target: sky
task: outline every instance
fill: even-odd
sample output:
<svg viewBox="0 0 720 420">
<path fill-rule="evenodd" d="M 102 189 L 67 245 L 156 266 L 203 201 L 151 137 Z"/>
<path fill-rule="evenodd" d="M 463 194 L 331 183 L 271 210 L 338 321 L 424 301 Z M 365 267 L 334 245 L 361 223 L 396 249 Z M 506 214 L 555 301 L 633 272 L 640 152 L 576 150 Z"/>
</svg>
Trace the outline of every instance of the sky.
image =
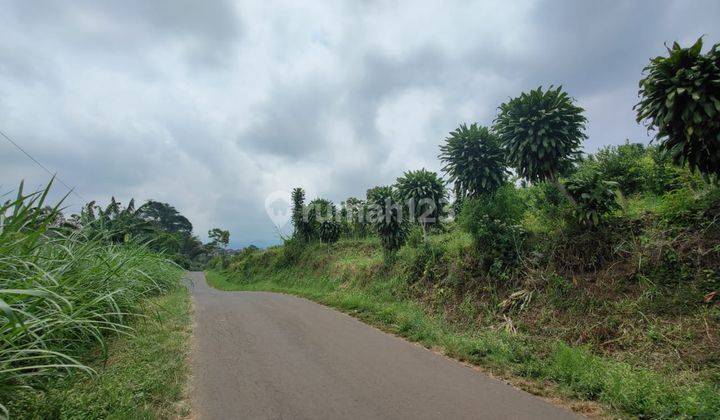
<svg viewBox="0 0 720 420">
<path fill-rule="evenodd" d="M 304 1 L 78 0 L 74 2 L 42 0 L 3 0 L 0 15 L 0 129 L 75 191 L 64 203 L 70 213 L 91 199 L 106 203 L 112 195 L 121 201 L 153 199 L 170 203 L 190 219 L 202 239 L 213 226 L 230 230 L 232 247 L 272 245 L 281 241 L 278 229 L 266 212 L 266 203 L 287 196 L 293 187 L 303 186 L 309 199 L 322 196 L 338 203 L 349 196 L 363 197 L 369 187 L 392 184 L 404 171 L 422 168 L 439 171 L 438 146 L 461 123 L 491 124 L 500 103 L 537 86 L 561 85 L 585 109 L 588 121 L 585 152 L 626 141 L 649 142 L 645 127 L 636 123 L 632 107 L 637 101 L 637 84 L 650 58 L 665 53 L 664 44 L 676 41 L 687 46 L 703 34 L 707 46 L 720 42 L 720 1 L 586 1 Z M 14 191 L 22 179 L 29 190 L 43 187 L 51 176 L 4 139 L 0 137 L 0 196 Z M 68 192 L 57 182 L 53 200 Z"/>
</svg>

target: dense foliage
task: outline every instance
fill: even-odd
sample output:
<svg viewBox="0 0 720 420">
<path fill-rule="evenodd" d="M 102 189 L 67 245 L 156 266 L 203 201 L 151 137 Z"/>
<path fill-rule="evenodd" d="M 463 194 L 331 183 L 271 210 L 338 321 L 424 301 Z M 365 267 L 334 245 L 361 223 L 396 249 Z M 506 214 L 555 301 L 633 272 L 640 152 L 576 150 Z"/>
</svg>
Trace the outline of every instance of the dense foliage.
<svg viewBox="0 0 720 420">
<path fill-rule="evenodd" d="M 308 218 L 308 223 L 312 233 L 312 237 L 324 243 L 332 243 L 338 241 L 340 234 L 340 224 L 337 219 L 338 219 L 337 209 L 333 203 L 325 199 L 319 198 L 309 202 Z"/>
<path fill-rule="evenodd" d="M 367 236 L 369 232 L 369 227 L 366 218 L 367 211 L 365 202 L 355 197 L 349 197 L 342 204 L 342 225 L 346 237 L 355 238 L 363 238 Z"/>
<path fill-rule="evenodd" d="M 613 211 L 620 208 L 617 198 L 617 193 L 618 183 L 614 181 L 608 181 L 603 178 L 600 172 L 592 170 L 579 171 L 566 181 L 566 187 L 569 194 L 573 197 L 576 204 L 573 211 L 577 221 L 582 224 L 589 225 L 599 225 L 603 219 Z"/>
<path fill-rule="evenodd" d="M 122 243 L 130 241 L 142 242 L 155 251 L 164 253 L 185 269 L 200 269 L 217 250 L 216 244 L 203 245 L 199 238 L 192 234 L 193 227 L 189 220 L 169 204 L 151 200 L 136 208 L 134 200 L 130 200 L 127 207 L 112 197 L 108 205 L 103 207 L 92 201 L 84 205 L 79 214 L 72 214 L 66 219 L 59 211 L 54 217 L 54 224 L 68 228 L 82 230 L 91 235 L 98 235 L 113 243 Z"/>
<path fill-rule="evenodd" d="M 445 139 L 445 143 L 440 146 L 440 161 L 444 164 L 443 171 L 448 174 L 450 181 L 454 183 L 454 191 L 457 198 L 468 196 L 473 197 L 494 191 L 505 182 L 508 172 L 506 168 L 504 152 L 496 135 L 487 128 L 474 123 L 469 126 L 462 124 Z"/>
<path fill-rule="evenodd" d="M 662 150 L 668 152 L 676 164 L 685 165 L 704 174 L 716 176 L 720 174 L 720 45 L 714 45 L 706 54 L 702 54 L 703 39 L 699 39 L 694 45 L 688 48 L 683 48 L 675 42 L 668 50 L 668 57 L 661 56 L 654 58 L 645 69 L 646 75 L 640 82 L 640 101 L 636 106 L 638 122 L 647 121 L 649 128 L 656 131 L 656 137 Z"/>
<path fill-rule="evenodd" d="M 403 207 L 400 201 L 396 190 L 390 186 L 379 186 L 367 190 L 367 204 L 372 207 L 369 211 L 368 217 L 368 221 L 373 227 L 378 236 L 385 251 L 391 253 L 397 250 L 404 244 L 407 231 L 407 222 L 403 215 Z"/>
<path fill-rule="evenodd" d="M 104 234 L 94 229 L 82 229 L 56 225 L 60 217 L 59 206 L 47 207 L 44 202 L 48 190 L 25 195 L 21 184 L 16 198 L 0 206 L 0 338 L 0 410 L 19 388 L 43 387 L 47 378 L 75 370 L 91 371 L 83 364 L 93 350 L 104 350 L 106 338 L 111 335 L 130 332 L 129 323 L 144 297 L 160 293 L 178 285 L 181 270 L 169 260 L 133 239 L 118 241 L 117 230 Z M 117 225 L 132 210 L 123 212 L 113 199 L 115 209 L 101 212 Z"/>
<path fill-rule="evenodd" d="M 506 184 L 490 195 L 481 199 L 472 199 L 465 203 L 459 218 L 459 224 L 472 235 L 476 246 L 483 256 L 483 262 L 486 268 L 497 261 L 501 264 L 511 264 L 516 261 L 521 251 L 523 235 L 523 230 L 520 223 L 524 210 L 524 206 L 521 198 L 516 190 L 512 185 Z"/>
<path fill-rule="evenodd" d="M 445 205 L 446 193 L 445 182 L 434 172 L 428 171 L 424 168 L 416 171 L 406 171 L 402 177 L 397 178 L 396 185 L 399 199 L 408 206 L 408 213 L 416 219 L 421 225 L 425 233 L 429 227 L 438 222 L 443 213 L 443 206 Z"/>
<path fill-rule="evenodd" d="M 305 192 L 302 188 L 294 188 L 291 194 L 292 208 L 291 219 L 294 229 L 294 235 L 302 240 L 310 240 L 312 233 L 312 227 L 305 218 L 305 207 L 304 203 L 305 197 Z"/>
<path fill-rule="evenodd" d="M 499 106 L 500 112 L 496 119 L 494 128 L 506 150 L 508 161 L 522 178 L 532 181 L 554 180 L 570 168 L 573 160 L 577 158 L 582 142 L 586 137 L 584 132 L 586 120 L 581 107 L 575 105 L 573 99 L 559 87 L 553 89 L 552 86 L 544 92 L 542 87 L 524 93 Z"/>
</svg>

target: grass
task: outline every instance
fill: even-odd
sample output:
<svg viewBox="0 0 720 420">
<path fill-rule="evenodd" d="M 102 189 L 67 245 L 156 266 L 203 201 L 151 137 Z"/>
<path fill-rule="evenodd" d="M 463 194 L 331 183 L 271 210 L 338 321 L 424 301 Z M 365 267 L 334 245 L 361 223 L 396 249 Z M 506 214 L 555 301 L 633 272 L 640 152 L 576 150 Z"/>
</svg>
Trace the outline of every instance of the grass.
<svg viewBox="0 0 720 420">
<path fill-rule="evenodd" d="M 398 334 L 427 347 L 441 350 L 449 356 L 478 365 L 508 379 L 537 394 L 566 397 L 577 411 L 594 410 L 593 406 L 581 401 L 598 401 L 604 408 L 604 414 L 660 418 L 715 418 L 720 410 L 720 386 L 711 382 L 694 380 L 600 355 L 590 346 L 572 346 L 560 339 L 522 331 L 508 317 L 506 323 L 490 325 L 475 321 L 458 322 L 443 311 L 442 301 L 452 295 L 449 285 L 423 285 L 432 289 L 432 293 L 413 291 L 413 285 L 408 283 L 407 274 L 413 273 L 415 253 L 403 248 L 394 264 L 385 266 L 378 248 L 361 241 L 342 241 L 333 245 L 309 244 L 301 251 L 279 248 L 272 249 L 232 262 L 229 270 L 207 272 L 208 282 L 214 287 L 226 290 L 260 290 L 290 293 L 308 298 L 339 309 L 390 332 Z M 468 302 L 466 294 L 458 310 L 466 310 L 471 317 L 481 317 L 477 311 L 491 311 L 498 305 L 492 301 L 473 305 Z M 444 241 L 454 251 L 464 239 Z"/>
<path fill-rule="evenodd" d="M 0 205 L 0 338 L 0 418 L 8 415 L 7 405 L 17 400 L 19 393 L 55 386 L 59 378 L 75 373 L 94 374 L 95 370 L 87 364 L 92 361 L 109 357 L 109 338 L 133 334 L 132 324 L 138 321 L 138 313 L 146 299 L 163 294 L 178 287 L 183 271 L 162 255 L 153 252 L 143 245 L 129 241 L 114 243 L 105 236 L 90 234 L 81 228 L 58 228 L 59 205 L 48 207 L 44 202 L 51 185 L 42 191 L 25 194 L 21 185 L 15 198 Z"/>
<path fill-rule="evenodd" d="M 185 399 L 185 386 L 189 372 L 187 362 L 190 329 L 189 298 L 187 289 L 179 287 L 165 295 L 148 299 L 143 304 L 142 316 L 132 325 L 134 329 L 131 335 L 119 337 L 108 344 L 107 357 L 99 357 L 88 365 L 97 373 L 93 375 L 74 374 L 50 383 L 47 392 L 19 392 L 9 407 L 14 417 L 32 419 L 72 419 L 131 418 L 135 419 L 174 418 L 186 416 L 190 410 Z"/>
</svg>

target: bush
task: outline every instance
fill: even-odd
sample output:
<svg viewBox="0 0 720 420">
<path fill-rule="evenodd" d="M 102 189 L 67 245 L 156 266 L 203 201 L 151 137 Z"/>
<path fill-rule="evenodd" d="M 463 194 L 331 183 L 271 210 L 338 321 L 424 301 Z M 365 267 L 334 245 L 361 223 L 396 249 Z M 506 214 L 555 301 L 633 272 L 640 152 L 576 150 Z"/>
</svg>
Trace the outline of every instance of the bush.
<svg viewBox="0 0 720 420">
<path fill-rule="evenodd" d="M 616 191 L 618 186 L 617 182 L 604 180 L 600 172 L 591 167 L 586 167 L 585 170 L 579 171 L 566 181 L 566 188 L 568 193 L 574 199 L 576 204 L 573 210 L 574 219 L 581 224 L 594 226 L 598 225 L 613 211 L 620 208 L 617 199 Z"/>
<path fill-rule="evenodd" d="M 618 146 L 606 146 L 593 155 L 590 162 L 595 164 L 599 173 L 604 180 L 615 182 L 622 193 L 628 195 L 637 193 L 642 191 L 647 176 L 646 169 L 643 165 L 643 159 L 646 154 L 646 148 L 641 144 L 627 141 L 623 144 Z"/>
<path fill-rule="evenodd" d="M 519 226 L 524 210 L 522 199 L 513 185 L 506 184 L 491 195 L 465 201 L 459 220 L 459 224 L 472 235 L 476 246 L 483 256 L 486 265 L 490 265 L 498 259 L 504 264 L 511 265 L 517 261 L 524 234 L 523 229 Z"/>
</svg>

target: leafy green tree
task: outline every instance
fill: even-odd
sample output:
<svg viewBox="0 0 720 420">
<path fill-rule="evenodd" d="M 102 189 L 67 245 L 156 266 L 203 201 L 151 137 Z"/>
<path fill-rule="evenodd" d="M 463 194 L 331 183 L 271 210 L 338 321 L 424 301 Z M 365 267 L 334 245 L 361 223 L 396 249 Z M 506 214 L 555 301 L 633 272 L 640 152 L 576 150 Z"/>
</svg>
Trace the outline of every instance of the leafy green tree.
<svg viewBox="0 0 720 420">
<path fill-rule="evenodd" d="M 169 204 L 153 200 L 149 200 L 138 209 L 138 216 L 151 223 L 162 231 L 173 233 L 178 232 L 191 235 L 193 227 L 190 221 L 184 216 L 178 212 L 176 208 Z"/>
<path fill-rule="evenodd" d="M 487 128 L 474 123 L 469 126 L 462 124 L 445 139 L 445 144 L 441 145 L 439 158 L 444 164 L 442 169 L 449 177 L 450 181 L 454 183 L 454 191 L 457 198 L 461 199 L 466 196 L 474 197 L 483 194 L 492 192 L 505 182 L 508 174 L 505 162 L 505 156 L 498 137 Z"/>
<path fill-rule="evenodd" d="M 415 217 L 422 227 L 423 231 L 423 237 L 426 238 L 428 228 L 439 221 L 446 197 L 445 181 L 440 178 L 437 173 L 423 169 L 405 172 L 403 176 L 398 178 L 396 186 L 398 196 L 409 208 L 409 214 Z"/>
<path fill-rule="evenodd" d="M 218 249 L 224 249 L 229 243 L 230 234 L 229 231 L 218 228 L 214 228 L 208 231 L 208 236 L 210 240 L 210 243 L 214 245 Z"/>
<path fill-rule="evenodd" d="M 292 208 L 291 219 L 293 224 L 295 236 L 305 241 L 310 240 L 312 235 L 312 225 L 306 220 L 305 213 L 306 211 L 304 203 L 305 197 L 305 193 L 303 189 L 298 187 L 291 192 Z"/>
<path fill-rule="evenodd" d="M 367 191 L 368 217 L 368 221 L 376 232 L 377 232 L 386 255 L 390 255 L 399 249 L 404 243 L 407 230 L 405 221 L 403 218 L 403 207 L 396 191 L 390 186 L 382 186 L 372 188 Z"/>
<path fill-rule="evenodd" d="M 348 230 L 347 234 L 349 237 L 364 238 L 368 232 L 368 224 L 366 218 L 366 206 L 364 201 L 355 197 L 349 197 L 343 202 L 341 214 Z"/>
<path fill-rule="evenodd" d="M 703 43 L 701 38 L 689 48 L 683 48 L 676 42 L 668 49 L 668 57 L 660 56 L 652 59 L 644 71 L 648 74 L 640 82 L 639 96 L 641 101 L 635 106 L 638 122 L 646 121 L 649 129 L 655 130 L 660 148 L 669 153 L 676 164 L 688 167 L 705 175 L 720 175 L 720 44 L 716 44 L 705 54 L 701 53 Z"/>
<path fill-rule="evenodd" d="M 81 211 L 80 219 L 82 228 L 90 232 L 104 236 L 108 240 L 115 243 L 126 242 L 133 238 L 147 239 L 152 231 L 152 226 L 139 215 L 139 211 L 135 208 L 134 199 L 131 199 L 126 208 L 112 196 L 110 202 L 105 208 L 98 206 L 94 200 L 86 204 Z"/>
<path fill-rule="evenodd" d="M 633 194 L 641 191 L 645 182 L 645 171 L 643 159 L 646 157 L 646 150 L 644 145 L 639 143 L 630 143 L 627 139 L 624 144 L 616 146 L 607 146 L 602 148 L 591 157 L 605 180 L 616 182 L 620 190 L 624 194 Z"/>
<path fill-rule="evenodd" d="M 308 216 L 308 222 L 312 229 L 313 237 L 324 243 L 334 243 L 339 239 L 340 233 L 340 224 L 337 220 L 337 210 L 334 204 L 327 199 L 317 198 L 309 203 Z"/>
<path fill-rule="evenodd" d="M 559 87 L 554 90 L 552 86 L 544 92 L 542 86 L 523 94 L 499 106 L 500 112 L 495 121 L 494 128 L 506 150 L 508 161 L 516 170 L 520 177 L 532 182 L 549 180 L 557 182 L 559 176 L 570 168 L 579 155 L 582 142 L 587 138 L 584 132 L 587 119 L 583 115 L 583 109 L 575 105 L 573 99 Z"/>
</svg>

